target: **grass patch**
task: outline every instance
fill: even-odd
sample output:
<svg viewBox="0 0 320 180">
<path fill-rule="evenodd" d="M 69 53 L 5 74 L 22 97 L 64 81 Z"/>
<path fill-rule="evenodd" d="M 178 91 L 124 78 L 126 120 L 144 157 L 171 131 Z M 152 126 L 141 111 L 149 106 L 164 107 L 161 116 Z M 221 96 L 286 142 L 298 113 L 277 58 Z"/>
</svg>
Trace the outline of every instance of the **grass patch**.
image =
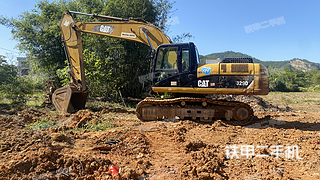
<svg viewBox="0 0 320 180">
<path fill-rule="evenodd" d="M 45 94 L 43 93 L 39 93 L 41 92 L 28 96 L 26 104 L 26 106 L 37 107 L 41 107 L 42 104 L 45 100 Z"/>
<path fill-rule="evenodd" d="M 130 103 L 126 102 L 126 106 L 124 106 L 124 104 L 119 102 L 105 101 L 92 100 L 88 100 L 88 102 L 86 104 L 86 108 L 90 109 L 94 111 L 99 111 L 104 109 L 115 108 L 119 108 L 127 110 L 135 110 L 137 103 Z"/>
<path fill-rule="evenodd" d="M 41 120 L 37 120 L 37 121 L 28 126 L 27 125 L 27 130 L 38 130 L 51 128 L 55 128 L 58 127 L 54 124 L 55 123 L 49 120 L 50 119 L 42 118 Z"/>
<path fill-rule="evenodd" d="M 280 107 L 284 107 L 287 105 L 295 110 L 307 111 L 314 112 L 318 112 L 320 108 L 319 106 L 320 104 L 320 93 L 318 92 L 270 92 L 268 95 L 264 96 L 259 96 L 261 97 L 268 102 L 278 106 Z"/>
<path fill-rule="evenodd" d="M 285 103 L 289 105 L 290 104 L 295 104 L 295 101 L 292 99 L 282 97 L 282 99 Z"/>
<path fill-rule="evenodd" d="M 8 109 L 14 110 L 25 107 L 31 107 L 40 108 L 45 99 L 45 97 L 44 93 L 40 92 L 35 92 L 37 93 L 25 96 L 26 102 L 22 103 L 18 103 L 5 97 L 2 95 L 0 95 L 0 106 L 3 107 L 10 108 Z"/>
<path fill-rule="evenodd" d="M 305 99 L 304 98 L 303 102 L 319 102 L 315 100 Z"/>
<path fill-rule="evenodd" d="M 107 117 L 102 118 L 104 119 L 97 120 L 93 122 L 89 123 L 87 123 L 81 128 L 75 128 L 72 130 L 79 131 L 85 130 L 92 131 L 103 131 L 109 129 L 111 129 L 117 127 L 117 126 L 113 124 L 111 118 Z"/>
</svg>

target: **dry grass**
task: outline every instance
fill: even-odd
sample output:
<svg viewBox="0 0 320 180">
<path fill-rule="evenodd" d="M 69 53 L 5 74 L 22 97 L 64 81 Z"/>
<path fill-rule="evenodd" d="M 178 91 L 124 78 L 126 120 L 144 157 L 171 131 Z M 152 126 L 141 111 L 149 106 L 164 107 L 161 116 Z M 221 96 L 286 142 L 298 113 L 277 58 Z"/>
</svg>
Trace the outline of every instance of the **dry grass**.
<svg viewBox="0 0 320 180">
<path fill-rule="evenodd" d="M 318 112 L 320 111 L 320 93 L 318 92 L 271 92 L 266 96 L 260 96 L 263 98 L 270 103 L 271 103 L 280 107 L 283 107 L 288 106 L 292 108 L 297 111 Z"/>
</svg>

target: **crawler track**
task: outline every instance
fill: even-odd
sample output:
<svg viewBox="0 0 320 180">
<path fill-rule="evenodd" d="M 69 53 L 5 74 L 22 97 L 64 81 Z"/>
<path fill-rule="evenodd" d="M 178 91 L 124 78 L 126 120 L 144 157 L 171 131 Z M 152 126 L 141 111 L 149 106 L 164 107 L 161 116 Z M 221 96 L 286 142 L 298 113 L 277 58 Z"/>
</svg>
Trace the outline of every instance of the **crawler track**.
<svg viewBox="0 0 320 180">
<path fill-rule="evenodd" d="M 229 124 L 238 125 L 244 125 L 250 123 L 253 117 L 253 111 L 251 107 L 247 104 L 241 102 L 233 101 L 221 101 L 204 98 L 198 98 L 184 97 L 167 99 L 161 98 L 156 98 L 148 97 L 142 101 L 138 104 L 136 110 L 137 116 L 140 120 L 145 121 L 168 119 L 179 117 L 179 119 L 186 119 L 199 120 L 203 122 L 211 122 L 218 119 L 226 120 Z"/>
</svg>

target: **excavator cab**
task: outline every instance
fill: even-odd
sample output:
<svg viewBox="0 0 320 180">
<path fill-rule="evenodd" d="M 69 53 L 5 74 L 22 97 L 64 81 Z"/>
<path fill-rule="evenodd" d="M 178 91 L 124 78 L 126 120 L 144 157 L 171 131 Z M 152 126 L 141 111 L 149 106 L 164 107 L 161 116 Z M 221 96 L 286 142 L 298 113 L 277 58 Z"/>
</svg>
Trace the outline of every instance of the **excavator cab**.
<svg viewBox="0 0 320 180">
<path fill-rule="evenodd" d="M 199 58 L 198 54 L 197 49 L 194 44 L 195 43 L 189 42 L 191 43 L 172 44 L 160 45 L 157 49 L 153 65 L 153 87 L 180 87 L 197 76 L 197 67 L 199 62 Z"/>
</svg>

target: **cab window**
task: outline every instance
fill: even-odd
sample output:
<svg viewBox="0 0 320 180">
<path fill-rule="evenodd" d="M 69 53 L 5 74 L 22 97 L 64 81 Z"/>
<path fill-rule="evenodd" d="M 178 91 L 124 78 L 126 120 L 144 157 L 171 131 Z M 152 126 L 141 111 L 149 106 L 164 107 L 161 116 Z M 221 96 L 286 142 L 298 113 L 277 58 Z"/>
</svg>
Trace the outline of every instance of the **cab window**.
<svg viewBox="0 0 320 180">
<path fill-rule="evenodd" d="M 177 69 L 177 54 L 178 48 L 161 48 L 159 51 L 157 59 L 156 69 L 158 70 L 165 69 Z"/>
<path fill-rule="evenodd" d="M 188 72 L 189 70 L 189 49 L 185 48 L 186 49 L 182 49 L 182 72 Z"/>
<path fill-rule="evenodd" d="M 197 64 L 200 64 L 199 55 L 198 49 L 196 48 L 195 47 L 196 54 Z"/>
</svg>

